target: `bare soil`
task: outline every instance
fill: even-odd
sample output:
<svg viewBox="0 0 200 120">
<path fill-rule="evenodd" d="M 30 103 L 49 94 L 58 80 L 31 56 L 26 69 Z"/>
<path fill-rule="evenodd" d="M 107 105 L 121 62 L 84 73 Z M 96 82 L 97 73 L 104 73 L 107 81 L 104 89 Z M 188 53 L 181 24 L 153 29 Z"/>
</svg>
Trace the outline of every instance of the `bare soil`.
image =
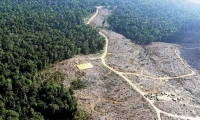
<svg viewBox="0 0 200 120">
<path fill-rule="evenodd" d="M 110 16 L 112 13 L 112 11 L 105 8 L 101 8 L 103 9 L 99 9 L 99 13 L 92 21 L 90 25 L 92 26 L 99 27 L 105 27 L 109 25 L 107 23 L 103 24 L 103 21 L 107 19 L 109 15 Z"/>
<path fill-rule="evenodd" d="M 199 89 L 200 81 L 199 83 L 200 76 L 192 77 L 188 77 L 184 79 L 161 80 L 156 80 L 148 78 L 143 77 L 131 76 L 130 75 L 127 77 L 134 81 L 133 82 L 137 84 L 137 87 L 144 91 L 146 93 L 146 97 L 155 101 L 155 105 L 162 110 L 168 112 L 180 115 L 184 115 L 189 116 L 196 116 L 196 115 L 200 116 L 200 112 L 199 95 Z"/>
<path fill-rule="evenodd" d="M 71 81 L 77 77 L 81 77 L 82 80 L 86 82 L 88 88 L 80 90 L 75 90 L 75 95 L 81 108 L 88 112 L 92 114 L 92 118 L 96 120 L 103 119 L 110 119 L 110 118 L 118 120 L 125 119 L 143 120 L 144 118 L 156 119 L 156 114 L 149 105 L 141 96 L 125 83 L 116 75 L 103 67 L 100 63 L 100 59 L 96 59 L 99 55 L 87 55 L 85 56 L 77 56 L 71 59 L 61 62 L 57 64 L 52 68 L 49 71 L 53 72 L 56 69 L 66 73 L 67 77 L 64 84 L 68 86 Z M 75 65 L 85 63 L 90 61 L 95 67 L 91 69 L 84 70 L 80 72 Z M 84 74 L 84 76 L 80 75 Z"/>
<path fill-rule="evenodd" d="M 127 39 L 123 36 L 117 33 L 111 31 L 105 30 L 101 30 L 104 34 L 108 36 L 109 42 L 109 47 L 108 51 L 109 53 L 107 59 L 107 61 L 111 67 L 112 65 L 116 70 L 126 72 L 136 72 L 140 73 L 142 72 L 143 74 L 157 76 L 161 77 L 168 76 L 177 76 L 181 75 L 188 74 L 191 72 L 188 68 L 181 63 L 179 58 L 176 56 L 175 51 L 177 45 L 173 44 L 157 42 L 150 45 L 146 46 L 143 47 L 135 44 L 129 39 Z"/>
<path fill-rule="evenodd" d="M 184 105 L 186 104 L 179 104 L 175 102 L 170 102 L 166 101 L 164 102 L 160 102 L 156 103 L 157 107 L 164 111 L 178 115 L 190 116 L 195 117 L 200 115 L 200 108 L 196 108 L 189 106 Z"/>
<path fill-rule="evenodd" d="M 161 119 L 164 120 L 181 120 L 183 119 L 179 119 L 167 116 L 163 114 L 161 114 Z"/>
</svg>

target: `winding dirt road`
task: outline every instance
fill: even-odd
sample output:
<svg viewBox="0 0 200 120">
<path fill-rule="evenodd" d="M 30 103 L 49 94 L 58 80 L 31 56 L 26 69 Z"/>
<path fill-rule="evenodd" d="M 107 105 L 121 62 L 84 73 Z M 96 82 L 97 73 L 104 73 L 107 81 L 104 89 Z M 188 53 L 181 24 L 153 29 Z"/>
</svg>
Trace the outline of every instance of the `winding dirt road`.
<svg viewBox="0 0 200 120">
<path fill-rule="evenodd" d="M 175 49 L 175 51 L 176 55 L 180 58 L 181 62 L 191 70 L 192 72 L 189 74 L 184 75 L 175 77 L 155 77 L 147 75 L 140 74 L 136 73 L 128 73 L 120 72 L 114 69 L 108 65 L 106 64 L 105 59 L 108 52 L 108 39 L 106 35 L 105 35 L 101 32 L 98 33 L 105 38 L 106 42 L 105 49 L 104 47 L 104 52 L 100 58 L 103 65 L 104 66 L 122 78 L 135 90 L 151 105 L 156 112 L 157 114 L 158 120 L 161 120 L 161 113 L 174 118 L 183 119 L 196 120 L 200 120 L 200 117 L 192 117 L 177 115 L 160 110 L 158 107 L 156 107 L 152 101 L 146 97 L 145 98 L 145 93 L 141 90 L 125 76 L 123 75 L 128 74 L 132 74 L 138 76 L 145 77 L 149 77 L 153 79 L 160 79 L 158 80 L 167 79 L 182 78 L 186 77 L 196 75 L 196 72 L 193 70 L 189 68 L 191 67 L 187 66 L 187 65 L 177 52 Z M 95 18 L 99 11 L 98 6 L 97 9 L 95 13 L 89 20 L 87 23 L 87 24 L 91 24 L 89 23 Z"/>
</svg>

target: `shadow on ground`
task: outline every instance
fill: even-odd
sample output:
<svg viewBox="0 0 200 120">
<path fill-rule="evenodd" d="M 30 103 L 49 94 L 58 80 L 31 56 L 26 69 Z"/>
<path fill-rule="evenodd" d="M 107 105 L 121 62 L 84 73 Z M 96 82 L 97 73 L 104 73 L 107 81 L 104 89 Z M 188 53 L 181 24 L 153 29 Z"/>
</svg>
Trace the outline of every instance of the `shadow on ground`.
<svg viewBox="0 0 200 120">
<path fill-rule="evenodd" d="M 189 33 L 185 35 L 183 39 L 178 43 L 177 43 L 180 47 L 180 49 L 181 55 L 190 66 L 195 69 L 200 73 L 200 31 L 190 31 Z"/>
</svg>

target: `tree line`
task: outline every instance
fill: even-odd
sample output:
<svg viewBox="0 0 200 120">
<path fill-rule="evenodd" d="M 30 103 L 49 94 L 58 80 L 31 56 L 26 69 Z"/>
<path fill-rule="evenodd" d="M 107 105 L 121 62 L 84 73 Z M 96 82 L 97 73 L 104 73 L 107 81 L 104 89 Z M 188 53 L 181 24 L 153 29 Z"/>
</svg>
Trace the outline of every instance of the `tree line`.
<svg viewBox="0 0 200 120">
<path fill-rule="evenodd" d="M 183 2 L 185 1 L 181 1 L 177 0 L 172 2 L 173 1 L 165 0 L 160 1 L 158 0 L 142 0 L 144 1 L 138 0 L 125 0 L 120 2 L 120 4 L 115 4 L 113 5 L 117 5 L 117 9 L 115 9 L 114 13 L 108 18 L 108 22 L 110 25 L 110 29 L 122 34 L 133 41 L 138 44 L 148 44 L 152 42 L 158 41 L 173 42 L 179 40 L 180 40 L 181 35 L 185 33 L 188 30 L 196 28 L 199 28 L 200 24 L 200 19 L 199 15 L 195 14 L 194 10 L 192 11 L 186 7 L 183 7 L 183 4 L 178 4 Z M 200 9 L 196 9 L 196 11 L 200 10 Z"/>
</svg>

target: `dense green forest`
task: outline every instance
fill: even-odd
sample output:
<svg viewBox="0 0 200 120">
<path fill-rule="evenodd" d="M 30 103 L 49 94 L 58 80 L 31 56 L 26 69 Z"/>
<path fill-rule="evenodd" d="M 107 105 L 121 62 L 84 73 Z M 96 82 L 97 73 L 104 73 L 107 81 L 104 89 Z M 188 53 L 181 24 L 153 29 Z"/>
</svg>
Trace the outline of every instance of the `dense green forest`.
<svg viewBox="0 0 200 120">
<path fill-rule="evenodd" d="M 84 115 L 78 107 L 76 100 L 73 96 L 73 91 L 70 87 L 68 91 L 62 84 L 63 76 L 59 73 L 39 76 L 40 72 L 46 68 L 51 64 L 71 57 L 77 54 L 84 54 L 95 53 L 103 49 L 105 42 L 103 38 L 99 35 L 97 30 L 83 23 L 83 17 L 96 11 L 90 0 L 1 0 L 0 3 L 0 119 L 12 120 L 49 119 L 86 119 Z"/>
<path fill-rule="evenodd" d="M 174 42 L 178 40 L 180 40 L 181 35 L 185 33 L 188 30 L 194 28 L 199 28 L 200 24 L 200 19 L 199 14 L 195 12 L 199 10 L 197 6 L 195 9 L 189 9 L 192 8 L 186 5 L 188 4 L 183 4 L 185 0 L 177 0 L 173 1 L 169 0 L 161 0 L 163 1 L 157 0 L 122 0 L 124 1 L 113 2 L 112 4 L 117 6 L 117 10 L 116 8 L 114 12 L 108 19 L 108 23 L 110 24 L 110 29 L 122 34 L 133 41 L 138 44 L 148 44 L 152 42 L 157 41 Z"/>
</svg>

